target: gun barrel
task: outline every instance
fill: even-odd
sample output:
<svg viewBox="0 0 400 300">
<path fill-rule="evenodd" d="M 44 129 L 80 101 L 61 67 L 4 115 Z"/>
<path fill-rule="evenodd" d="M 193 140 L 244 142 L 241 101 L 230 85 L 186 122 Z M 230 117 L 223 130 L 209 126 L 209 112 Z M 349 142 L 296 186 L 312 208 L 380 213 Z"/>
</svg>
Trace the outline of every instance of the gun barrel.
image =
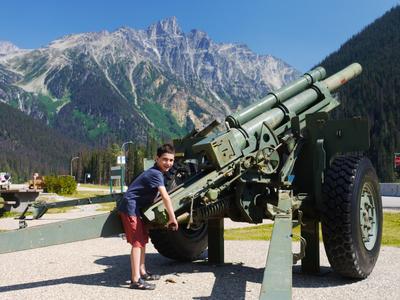
<svg viewBox="0 0 400 300">
<path fill-rule="evenodd" d="M 206 138 L 193 145 L 193 151 L 197 153 L 204 152 L 212 163 L 219 168 L 223 167 L 248 153 L 256 150 L 260 141 L 268 141 L 271 137 L 277 139 L 273 135 L 266 133 L 261 137 L 262 132 L 265 128 L 263 124 L 267 125 L 269 130 L 274 130 L 280 128 L 278 135 L 290 128 L 290 121 L 294 116 L 298 116 L 301 121 L 301 126 L 305 126 L 304 120 L 306 114 L 318 112 L 328 112 L 340 104 L 330 93 L 336 89 L 361 73 L 362 68 L 359 64 L 355 63 L 324 80 L 312 83 L 308 86 L 284 101 L 283 103 L 273 95 L 266 97 L 267 101 L 253 105 L 251 110 L 246 110 L 243 115 L 237 114 L 238 118 L 230 115 L 227 119 L 227 123 L 232 122 L 233 126 L 225 132 L 215 136 Z M 289 85 L 279 91 L 286 97 L 291 94 L 311 78 L 314 80 L 311 75 L 304 75 L 303 79 L 299 79 L 294 85 Z M 316 78 L 321 78 L 326 72 L 321 69 L 315 69 Z M 271 107 L 266 110 L 252 110 L 257 107 Z M 247 119 L 250 116 L 255 116 L 248 120 Z M 246 123 L 240 123 L 246 120 Z"/>
<path fill-rule="evenodd" d="M 272 129 L 276 128 L 283 120 L 285 116 L 285 112 L 279 107 L 275 107 L 256 116 L 256 117 L 241 125 L 242 130 L 234 131 L 235 138 L 241 150 L 245 145 L 246 135 L 251 136 L 259 136 L 261 130 L 261 126 L 264 122 Z M 308 88 L 288 99 L 284 102 L 283 106 L 291 113 L 298 114 L 320 99 L 320 93 L 318 89 Z M 359 75 L 362 71 L 361 65 L 357 63 L 354 63 L 320 82 L 321 86 L 326 88 L 330 92 L 334 91 L 351 79 Z M 247 133 L 243 137 L 243 131 Z"/>
<path fill-rule="evenodd" d="M 261 114 L 271 108 L 276 104 L 280 102 L 283 102 L 304 90 L 308 88 L 314 83 L 325 78 L 326 74 L 325 69 L 321 67 L 317 67 L 302 76 L 298 79 L 279 89 L 275 91 L 271 92 L 265 97 L 249 106 L 246 108 L 227 117 L 226 120 L 230 127 L 238 127 Z"/>
<path fill-rule="evenodd" d="M 329 91 L 333 92 L 334 91 L 342 85 L 346 83 L 348 81 L 357 76 L 362 72 L 362 68 L 360 64 L 358 63 L 354 63 L 326 79 L 323 82 L 327 87 Z"/>
</svg>

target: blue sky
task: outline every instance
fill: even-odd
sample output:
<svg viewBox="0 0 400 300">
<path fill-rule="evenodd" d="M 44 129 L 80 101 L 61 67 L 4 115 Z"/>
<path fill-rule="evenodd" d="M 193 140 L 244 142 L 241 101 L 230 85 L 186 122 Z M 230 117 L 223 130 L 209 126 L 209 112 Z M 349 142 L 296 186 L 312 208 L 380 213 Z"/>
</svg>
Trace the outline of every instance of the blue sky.
<svg viewBox="0 0 400 300">
<path fill-rule="evenodd" d="M 201 0 L 195 1 L 185 0 L 149 0 L 145 1 L 125 0 L 104 1 L 82 0 L 54 1 L 43 0 L 29 1 L 2 1 L 0 19 L 0 40 L 9 40 L 21 48 L 38 48 L 63 35 L 82 32 L 108 30 L 113 31 L 123 25 L 142 30 L 157 21 L 170 16 L 176 16 L 183 31 L 187 32 L 195 28 L 205 31 L 215 42 L 231 42 L 247 44 L 257 54 L 270 54 L 282 59 L 301 71 L 306 71 L 332 52 L 336 50 L 348 39 L 391 8 L 400 4 L 400 0 L 279 0 L 272 1 L 264 0 L 243 1 L 237 0 Z"/>
</svg>

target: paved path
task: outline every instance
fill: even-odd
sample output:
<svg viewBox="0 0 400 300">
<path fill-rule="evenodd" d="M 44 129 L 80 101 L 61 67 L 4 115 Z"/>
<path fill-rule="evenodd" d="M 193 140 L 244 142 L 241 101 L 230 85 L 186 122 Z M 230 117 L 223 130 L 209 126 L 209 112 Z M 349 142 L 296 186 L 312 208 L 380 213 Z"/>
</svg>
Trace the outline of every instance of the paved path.
<svg viewBox="0 0 400 300">
<path fill-rule="evenodd" d="M 400 197 L 393 197 L 386 196 L 382 197 L 382 204 L 384 209 L 391 209 L 400 210 Z"/>
</svg>

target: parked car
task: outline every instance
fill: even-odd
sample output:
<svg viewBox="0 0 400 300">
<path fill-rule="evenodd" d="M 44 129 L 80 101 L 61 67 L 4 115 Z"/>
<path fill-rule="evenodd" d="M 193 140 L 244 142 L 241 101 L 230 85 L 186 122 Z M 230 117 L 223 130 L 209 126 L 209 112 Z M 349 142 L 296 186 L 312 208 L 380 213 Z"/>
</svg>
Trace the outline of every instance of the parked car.
<svg viewBox="0 0 400 300">
<path fill-rule="evenodd" d="M 2 189 L 9 190 L 11 185 L 11 175 L 8 173 L 4 172 L 0 172 L 0 189 Z"/>
</svg>

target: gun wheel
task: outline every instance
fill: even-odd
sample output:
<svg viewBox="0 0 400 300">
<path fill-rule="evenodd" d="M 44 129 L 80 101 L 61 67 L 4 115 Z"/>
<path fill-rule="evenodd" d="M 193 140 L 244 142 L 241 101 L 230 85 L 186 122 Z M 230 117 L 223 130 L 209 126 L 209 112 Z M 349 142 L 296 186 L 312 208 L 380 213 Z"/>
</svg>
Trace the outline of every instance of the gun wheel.
<svg viewBox="0 0 400 300">
<path fill-rule="evenodd" d="M 184 261 L 192 261 L 197 259 L 204 251 L 207 247 L 208 243 L 208 229 L 206 224 L 204 223 L 195 228 L 187 229 L 184 224 L 180 224 L 179 230 L 175 232 L 164 230 L 151 230 L 150 233 L 151 241 L 159 253 L 164 256 L 175 260 Z"/>
<path fill-rule="evenodd" d="M 208 228 L 207 223 L 202 223 L 188 229 L 187 228 L 186 224 L 180 224 L 178 231 L 160 230 L 150 230 L 149 234 L 153 244 L 159 253 L 164 256 L 175 260 L 184 261 L 192 261 L 196 259 L 204 252 L 208 245 Z M 165 177 L 165 183 L 168 190 L 171 190 L 182 183 L 197 172 L 196 166 L 192 164 L 185 164 L 177 161 Z"/>
<path fill-rule="evenodd" d="M 321 215 L 323 240 L 328 259 L 334 271 L 345 277 L 360 279 L 366 278 L 372 272 L 378 257 L 380 249 L 382 232 L 382 205 L 377 176 L 369 159 L 355 156 L 337 157 L 326 173 L 325 182 L 323 186 L 324 200 Z"/>
</svg>

